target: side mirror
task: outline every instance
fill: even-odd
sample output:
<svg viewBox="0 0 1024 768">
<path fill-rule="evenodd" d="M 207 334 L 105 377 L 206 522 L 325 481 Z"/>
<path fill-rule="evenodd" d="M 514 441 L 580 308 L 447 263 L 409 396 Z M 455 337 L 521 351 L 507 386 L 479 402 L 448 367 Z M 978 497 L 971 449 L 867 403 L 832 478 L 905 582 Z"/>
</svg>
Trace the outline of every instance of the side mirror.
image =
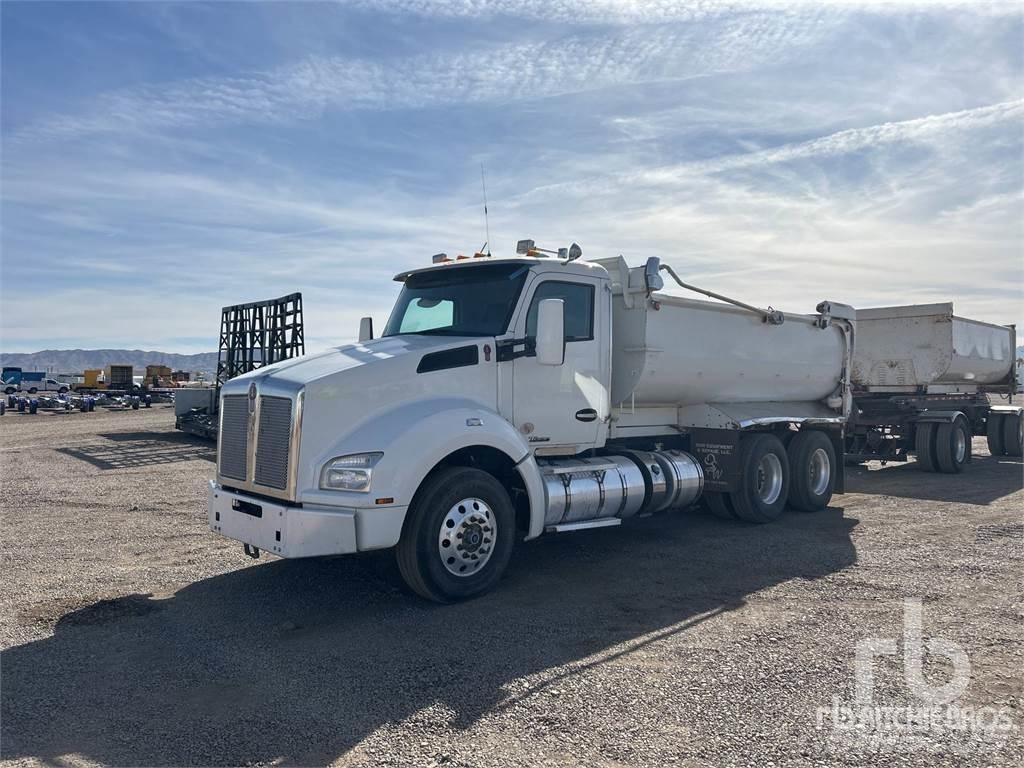
<svg viewBox="0 0 1024 768">
<path fill-rule="evenodd" d="M 372 317 L 364 317 L 360 319 L 359 336 L 358 338 L 359 342 L 363 342 L 371 340 L 374 338 L 373 333 L 373 324 Z"/>
<path fill-rule="evenodd" d="M 545 299 L 539 302 L 538 311 L 536 346 L 536 355 L 539 364 L 544 365 L 561 366 L 564 361 L 564 302 L 560 299 Z"/>
</svg>

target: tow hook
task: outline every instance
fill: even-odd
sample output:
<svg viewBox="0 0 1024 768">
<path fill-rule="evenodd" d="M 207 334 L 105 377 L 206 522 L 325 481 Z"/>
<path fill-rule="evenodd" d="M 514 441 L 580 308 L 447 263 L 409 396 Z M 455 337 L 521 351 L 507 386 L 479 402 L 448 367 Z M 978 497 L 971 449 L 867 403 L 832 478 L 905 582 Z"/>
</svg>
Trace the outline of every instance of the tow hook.
<svg viewBox="0 0 1024 768">
<path fill-rule="evenodd" d="M 259 559 L 260 555 L 260 551 L 258 547 L 252 546 L 248 544 L 243 544 L 243 549 L 245 554 L 249 557 L 253 559 Z"/>
</svg>

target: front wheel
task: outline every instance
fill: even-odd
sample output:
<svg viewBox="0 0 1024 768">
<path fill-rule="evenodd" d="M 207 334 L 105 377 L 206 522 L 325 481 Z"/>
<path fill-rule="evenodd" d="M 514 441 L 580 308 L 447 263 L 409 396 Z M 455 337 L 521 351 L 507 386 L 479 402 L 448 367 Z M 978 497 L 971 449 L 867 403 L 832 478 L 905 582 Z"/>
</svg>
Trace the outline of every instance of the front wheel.
<svg viewBox="0 0 1024 768">
<path fill-rule="evenodd" d="M 492 475 L 474 468 L 454 467 L 437 471 L 421 487 L 408 511 L 402 534 L 396 549 L 396 558 L 403 580 L 418 595 L 435 602 L 451 602 L 477 596 L 491 590 L 499 580 L 509 561 L 515 540 L 515 514 L 507 492 Z"/>
</svg>

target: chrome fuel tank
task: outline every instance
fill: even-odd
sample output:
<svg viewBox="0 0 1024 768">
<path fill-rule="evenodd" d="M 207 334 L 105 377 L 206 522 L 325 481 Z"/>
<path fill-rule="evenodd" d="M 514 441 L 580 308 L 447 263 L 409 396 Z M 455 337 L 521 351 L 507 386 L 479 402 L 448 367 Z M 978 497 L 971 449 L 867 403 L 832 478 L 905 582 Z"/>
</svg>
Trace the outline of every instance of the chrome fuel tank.
<svg viewBox="0 0 1024 768">
<path fill-rule="evenodd" d="M 657 512 L 689 505 L 699 497 L 703 487 L 703 474 L 699 462 L 686 452 L 670 450 L 653 452 L 629 451 L 625 455 L 547 460 L 540 463 L 546 494 L 545 526 L 616 517 L 626 519 L 643 512 Z"/>
</svg>

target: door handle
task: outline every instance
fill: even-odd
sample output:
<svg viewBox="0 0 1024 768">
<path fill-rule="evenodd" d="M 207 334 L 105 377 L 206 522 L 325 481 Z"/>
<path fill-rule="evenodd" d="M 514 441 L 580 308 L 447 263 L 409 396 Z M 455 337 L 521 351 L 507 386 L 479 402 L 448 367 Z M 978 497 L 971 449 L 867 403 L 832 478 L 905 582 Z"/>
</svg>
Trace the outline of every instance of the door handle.
<svg viewBox="0 0 1024 768">
<path fill-rule="evenodd" d="M 597 418 L 597 411 L 593 408 L 585 408 L 576 412 L 575 417 L 578 421 L 585 422 L 594 422 Z"/>
</svg>

